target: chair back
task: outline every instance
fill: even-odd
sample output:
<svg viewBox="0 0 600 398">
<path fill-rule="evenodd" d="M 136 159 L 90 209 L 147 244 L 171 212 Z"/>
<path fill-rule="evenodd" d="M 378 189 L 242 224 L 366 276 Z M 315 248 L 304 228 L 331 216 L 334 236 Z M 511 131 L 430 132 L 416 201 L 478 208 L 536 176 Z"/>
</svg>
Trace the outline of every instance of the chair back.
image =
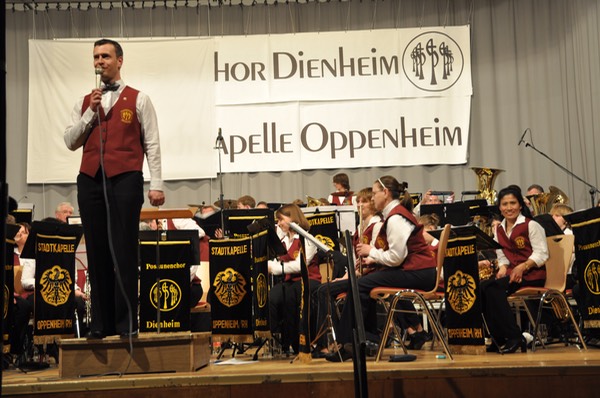
<svg viewBox="0 0 600 398">
<path fill-rule="evenodd" d="M 13 269 L 14 271 L 14 293 L 18 295 L 21 295 L 26 292 L 21 283 L 21 278 L 23 270 L 23 266 L 21 265 L 15 265 Z"/>
<path fill-rule="evenodd" d="M 563 292 L 566 285 L 566 278 L 573 252 L 574 242 L 574 235 L 555 235 L 557 236 L 547 237 L 547 241 L 549 257 L 545 265 L 546 267 L 546 275 L 545 288 L 550 289 L 554 289 Z"/>
<path fill-rule="evenodd" d="M 451 228 L 451 224 L 446 224 L 443 229 L 440 235 L 439 242 L 437 248 L 436 261 L 437 259 L 436 268 L 436 282 L 431 294 L 437 291 L 443 268 L 446 252 L 446 250 L 450 234 Z"/>
</svg>

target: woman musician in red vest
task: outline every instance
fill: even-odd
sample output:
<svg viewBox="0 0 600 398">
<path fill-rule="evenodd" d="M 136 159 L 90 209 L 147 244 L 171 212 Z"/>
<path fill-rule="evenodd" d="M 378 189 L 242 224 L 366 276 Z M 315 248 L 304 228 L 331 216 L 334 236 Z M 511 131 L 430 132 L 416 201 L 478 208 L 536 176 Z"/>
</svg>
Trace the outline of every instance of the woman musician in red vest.
<svg viewBox="0 0 600 398">
<path fill-rule="evenodd" d="M 362 189 L 358 192 L 356 197 L 360 220 L 359 225 L 353 236 L 353 249 L 356 255 L 356 248 L 359 243 L 375 244 L 374 243 L 382 226 L 382 221 L 379 213 L 375 208 L 372 198 L 372 187 Z M 332 309 L 335 305 L 334 301 L 338 295 L 348 290 L 348 276 L 347 271 L 341 278 L 335 279 L 328 284 L 322 284 L 315 293 L 315 299 L 318 304 L 317 309 L 317 317 L 316 326 L 322 328 L 326 326 L 329 304 Z M 359 256 L 355 255 L 355 270 L 358 277 L 365 275 L 377 269 L 371 265 L 363 265 Z M 323 357 L 328 352 L 327 341 L 327 335 L 322 335 L 317 342 L 313 357 Z M 336 312 L 331 310 L 331 316 L 335 318 Z"/>
<path fill-rule="evenodd" d="M 350 188 L 349 178 L 347 174 L 343 173 L 339 173 L 333 176 L 333 184 L 336 190 L 336 191 L 330 194 L 328 198 L 328 202 L 333 205 L 356 205 L 356 198 Z"/>
<path fill-rule="evenodd" d="M 299 235 L 290 228 L 290 222 L 294 222 L 307 232 L 309 228 L 309 223 L 299 207 L 293 204 L 287 204 L 278 209 L 275 214 L 282 242 L 287 250 L 286 254 L 268 262 L 269 274 L 281 276 L 284 280 L 274 285 L 269 291 L 271 333 L 276 334 L 281 334 L 281 341 L 283 352 L 289 351 L 290 344 L 295 353 L 299 353 L 299 305 L 302 298 L 301 265 L 302 248 Z M 305 241 L 305 259 L 308 270 L 310 289 L 311 293 L 320 285 L 321 277 L 318 264 L 317 249 L 310 241 Z"/>
<path fill-rule="evenodd" d="M 546 274 L 544 264 L 548 257 L 548 251 L 545 232 L 542 226 L 531 218 L 529 210 L 525 204 L 520 188 L 515 185 L 511 185 L 499 191 L 498 198 L 499 209 L 504 219 L 495 231 L 495 240 L 504 248 L 497 250 L 497 255 L 499 268 L 496 279 L 482 282 L 481 287 L 483 302 L 483 312 L 494 343 L 488 347 L 488 352 L 512 353 L 519 349 L 526 351 L 526 344 L 507 299 L 507 296 L 524 286 L 544 286 Z"/>
<path fill-rule="evenodd" d="M 380 269 L 363 276 L 357 282 L 367 337 L 375 335 L 378 340 L 375 303 L 369 294 L 373 288 L 382 286 L 411 288 L 428 290 L 434 285 L 436 277 L 436 264 L 434 255 L 423 237 L 423 226 L 419 224 L 412 212 L 412 200 L 407 191 L 407 183 L 400 184 L 393 176 L 383 176 L 373 183 L 373 199 L 376 209 L 382 212 L 385 220 L 374 245 L 363 243 L 357 244 L 357 251 L 365 265 L 377 264 Z M 349 294 L 341 316 L 338 333 L 338 342 L 344 346 L 340 350 L 340 356 L 336 353 L 328 354 L 326 359 L 334 362 L 350 359 L 352 355 L 348 348 L 352 338 L 352 325 L 353 309 L 352 296 Z M 414 348 L 420 348 L 425 340 L 425 332 L 414 332 L 411 336 L 411 343 L 415 340 Z M 419 317 L 415 316 L 406 316 L 407 323 L 415 330 L 421 330 Z M 373 354 L 377 351 L 375 346 L 368 350 Z M 409 302 L 404 304 L 411 306 Z"/>
</svg>

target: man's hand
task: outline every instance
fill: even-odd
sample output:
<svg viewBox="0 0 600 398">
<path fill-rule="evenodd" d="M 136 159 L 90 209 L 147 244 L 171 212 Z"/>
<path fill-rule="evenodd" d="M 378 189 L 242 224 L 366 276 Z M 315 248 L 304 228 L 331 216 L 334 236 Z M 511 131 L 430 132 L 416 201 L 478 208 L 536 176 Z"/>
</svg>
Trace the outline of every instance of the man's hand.
<svg viewBox="0 0 600 398">
<path fill-rule="evenodd" d="M 97 112 L 99 109 L 101 103 L 102 95 L 102 90 L 98 88 L 92 90 L 90 98 L 90 107 L 93 112 Z"/>
<path fill-rule="evenodd" d="M 155 190 L 150 190 L 148 193 L 148 198 L 152 206 L 160 206 L 164 204 L 165 200 L 165 196 L 163 191 Z"/>
</svg>

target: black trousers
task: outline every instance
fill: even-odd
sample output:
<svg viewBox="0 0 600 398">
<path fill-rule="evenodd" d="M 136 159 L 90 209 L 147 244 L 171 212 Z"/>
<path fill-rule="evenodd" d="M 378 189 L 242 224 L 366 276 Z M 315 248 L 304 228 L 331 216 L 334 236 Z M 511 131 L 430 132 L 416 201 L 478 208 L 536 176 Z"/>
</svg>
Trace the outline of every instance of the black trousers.
<svg viewBox="0 0 600 398">
<path fill-rule="evenodd" d="M 338 295 L 342 293 L 347 292 L 349 287 L 348 280 L 339 280 L 341 281 L 330 282 L 321 284 L 315 291 L 313 294 L 313 298 L 316 303 L 316 322 L 315 326 L 317 331 L 323 330 L 328 326 L 327 321 L 327 314 L 331 315 L 332 324 L 335 325 L 340 324 L 335 306 L 335 300 Z M 317 346 L 321 348 L 327 347 L 327 337 L 324 333 L 317 342 Z M 334 329 L 337 330 L 334 325 Z"/>
<path fill-rule="evenodd" d="M 302 290 L 301 281 L 289 281 L 276 284 L 269 291 L 270 323 L 271 333 L 281 333 L 282 343 L 284 351 L 291 345 L 295 353 L 299 353 L 299 338 L 300 302 L 302 298 Z M 320 284 L 318 281 L 309 279 L 309 286 L 311 294 L 317 289 Z M 314 334 L 314 323 L 310 322 L 311 328 L 309 335 Z M 309 319 L 313 322 L 314 318 L 309 306 Z"/>
<path fill-rule="evenodd" d="M 529 286 L 544 287 L 544 280 L 530 281 L 524 281 L 521 283 L 509 282 L 510 277 L 506 276 L 499 279 L 494 279 L 481 282 L 480 286 L 482 299 L 483 313 L 491 335 L 498 345 L 504 345 L 508 339 L 519 339 L 522 333 L 518 326 L 515 316 L 508 302 L 507 297 L 522 287 Z"/>
<path fill-rule="evenodd" d="M 370 273 L 358 279 L 358 286 L 361 309 L 364 323 L 365 331 L 370 335 L 377 335 L 376 301 L 370 298 L 370 291 L 377 287 L 392 287 L 409 288 L 425 290 L 431 289 L 435 282 L 436 274 L 436 268 L 431 268 L 411 271 L 407 271 L 397 267 L 389 267 L 378 271 Z M 340 319 L 337 330 L 338 343 L 350 343 L 353 341 L 354 309 L 354 303 L 350 293 L 347 297 Z M 420 323 L 420 318 L 415 314 L 408 314 L 404 318 L 408 326 L 417 327 Z M 414 311 L 414 307 L 411 303 L 404 301 L 400 301 L 399 305 L 402 309 Z"/>
<path fill-rule="evenodd" d="M 101 171 L 93 178 L 81 173 L 77 178 L 78 194 L 78 202 L 85 236 L 91 289 L 92 313 L 91 330 L 102 332 L 107 335 L 128 332 L 131 319 L 133 331 L 138 329 L 137 309 L 138 305 L 138 236 L 140 213 L 143 202 L 143 178 L 141 172 L 128 172 L 106 179 L 106 203 Z M 114 263 L 109 242 L 111 242 L 116 263 Z M 122 283 L 122 290 L 119 284 L 119 279 Z"/>
</svg>

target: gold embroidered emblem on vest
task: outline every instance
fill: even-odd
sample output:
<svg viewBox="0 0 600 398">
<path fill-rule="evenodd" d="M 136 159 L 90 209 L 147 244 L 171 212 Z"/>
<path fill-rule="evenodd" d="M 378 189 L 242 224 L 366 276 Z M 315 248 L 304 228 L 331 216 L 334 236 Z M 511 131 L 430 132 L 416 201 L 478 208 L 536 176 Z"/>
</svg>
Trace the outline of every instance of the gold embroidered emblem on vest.
<svg viewBox="0 0 600 398">
<path fill-rule="evenodd" d="M 124 109 L 120 111 L 121 121 L 122 122 L 128 124 L 132 123 L 133 119 L 133 111 L 132 111 L 129 109 Z"/>
<path fill-rule="evenodd" d="M 516 239 L 515 237 L 515 243 L 517 247 L 517 248 L 521 249 L 525 248 L 525 238 L 521 237 L 517 237 Z"/>
<path fill-rule="evenodd" d="M 160 307 L 160 312 L 166 312 L 177 308 L 181 300 L 182 294 L 181 288 L 175 281 L 167 279 L 160 279 L 159 283 L 155 283 L 150 290 L 150 301 L 154 308 Z"/>
<path fill-rule="evenodd" d="M 447 294 L 447 301 L 455 312 L 459 314 L 462 314 L 468 311 L 472 307 L 475 302 L 476 297 L 475 294 L 475 290 L 476 284 L 474 279 L 471 275 L 458 271 L 448 278 L 448 285 L 446 290 Z"/>
<path fill-rule="evenodd" d="M 48 304 L 57 307 L 66 303 L 72 291 L 71 287 L 72 281 L 68 270 L 57 265 L 56 265 L 51 268 L 43 272 L 40 281 L 41 287 L 42 287 L 40 291 L 42 299 Z"/>
<path fill-rule="evenodd" d="M 232 268 L 228 268 L 217 274 L 212 285 L 215 287 L 215 295 L 222 304 L 228 307 L 232 307 L 240 303 L 247 293 L 245 289 L 246 281 L 242 274 Z"/>
</svg>

